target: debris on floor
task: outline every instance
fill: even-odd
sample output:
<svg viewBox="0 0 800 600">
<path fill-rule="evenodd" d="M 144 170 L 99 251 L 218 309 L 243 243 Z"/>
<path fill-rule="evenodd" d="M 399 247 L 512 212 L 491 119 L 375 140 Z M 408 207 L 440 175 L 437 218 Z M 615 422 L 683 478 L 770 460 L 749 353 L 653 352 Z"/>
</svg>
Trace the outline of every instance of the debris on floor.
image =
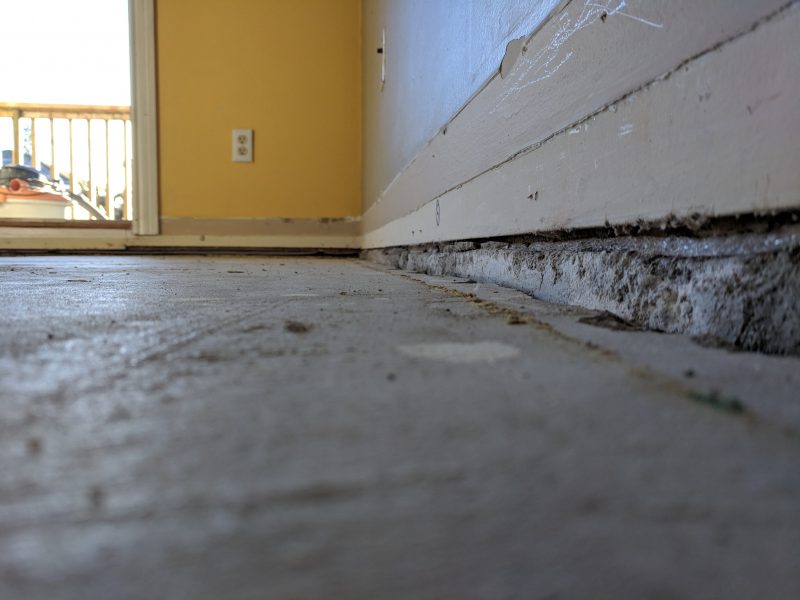
<svg viewBox="0 0 800 600">
<path fill-rule="evenodd" d="M 632 330 L 601 313 L 541 302 L 515 289 L 393 270 L 355 259 L 42 256 L 0 258 L 0 303 L 4 314 L 0 348 L 0 598 L 19 600 L 191 599 L 382 598 L 766 598 L 780 600 L 800 597 L 800 359 L 705 347 L 686 336 Z M 219 271 L 259 275 L 236 277 L 236 290 Z M 78 286 L 64 280 L 64 272 L 94 284 Z"/>
</svg>

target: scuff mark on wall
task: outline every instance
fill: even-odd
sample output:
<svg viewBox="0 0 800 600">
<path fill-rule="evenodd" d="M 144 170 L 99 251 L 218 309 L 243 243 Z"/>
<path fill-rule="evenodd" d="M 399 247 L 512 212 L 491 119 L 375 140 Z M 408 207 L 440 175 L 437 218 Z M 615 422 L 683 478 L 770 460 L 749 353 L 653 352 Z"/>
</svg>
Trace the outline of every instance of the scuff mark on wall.
<svg viewBox="0 0 800 600">
<path fill-rule="evenodd" d="M 627 8 L 627 2 L 623 0 L 583 0 L 583 6 L 577 16 L 573 18 L 568 10 L 572 4 L 558 17 L 558 27 L 548 43 L 544 47 L 528 56 L 527 46 L 523 48 L 521 59 L 517 62 L 518 68 L 507 76 L 510 82 L 508 88 L 500 95 L 491 115 L 501 110 L 520 92 L 556 74 L 573 56 L 573 51 L 565 48 L 570 39 L 582 29 L 600 21 L 605 23 L 609 16 L 618 15 L 655 28 L 664 28 L 662 24 L 629 12 L 623 12 L 623 8 Z"/>
<path fill-rule="evenodd" d="M 663 24 L 659 23 L 637 16 L 624 12 L 620 10 L 626 6 L 626 2 L 623 0 L 616 9 L 613 10 L 608 13 L 610 15 L 617 14 L 624 17 L 629 18 L 636 21 L 654 28 L 663 28 Z"/>
<path fill-rule="evenodd" d="M 621 126 L 620 126 L 619 130 L 618 137 L 622 137 L 628 135 L 634 131 L 635 127 L 632 123 L 627 123 Z"/>
</svg>

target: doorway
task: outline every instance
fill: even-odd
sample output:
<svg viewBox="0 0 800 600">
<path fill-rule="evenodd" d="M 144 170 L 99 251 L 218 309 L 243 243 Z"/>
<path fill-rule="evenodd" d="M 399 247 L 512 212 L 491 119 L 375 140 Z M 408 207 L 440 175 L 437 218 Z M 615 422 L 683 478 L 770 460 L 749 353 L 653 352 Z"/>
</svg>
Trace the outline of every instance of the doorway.
<svg viewBox="0 0 800 600">
<path fill-rule="evenodd" d="M 156 233 L 158 224 L 142 222 L 143 204 L 156 202 L 153 176 L 142 178 L 138 162 L 155 171 L 154 0 L 33 0 L 22 4 L 14 0 L 0 0 L 0 15 L 5 23 L 20 24 L 5 28 L 5 76 L 0 79 L 0 223 L 7 225 L 22 222 L 56 227 L 70 225 L 135 228 L 140 233 Z M 147 153 L 144 161 L 134 160 L 143 150 Z M 145 114 L 140 125 L 133 112 Z M 136 139 L 144 130 L 143 140 Z"/>
</svg>

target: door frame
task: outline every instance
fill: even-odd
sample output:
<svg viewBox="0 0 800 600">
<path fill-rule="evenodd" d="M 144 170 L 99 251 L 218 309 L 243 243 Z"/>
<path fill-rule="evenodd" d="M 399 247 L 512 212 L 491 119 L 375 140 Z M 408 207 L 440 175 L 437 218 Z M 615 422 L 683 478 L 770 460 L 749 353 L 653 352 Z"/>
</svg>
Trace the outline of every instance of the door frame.
<svg viewBox="0 0 800 600">
<path fill-rule="evenodd" d="M 130 53 L 131 67 L 131 106 L 133 137 L 133 183 L 134 187 L 133 218 L 133 233 L 137 235 L 157 235 L 159 231 L 159 201 L 157 107 L 156 20 L 155 0 L 129 0 Z"/>
</svg>

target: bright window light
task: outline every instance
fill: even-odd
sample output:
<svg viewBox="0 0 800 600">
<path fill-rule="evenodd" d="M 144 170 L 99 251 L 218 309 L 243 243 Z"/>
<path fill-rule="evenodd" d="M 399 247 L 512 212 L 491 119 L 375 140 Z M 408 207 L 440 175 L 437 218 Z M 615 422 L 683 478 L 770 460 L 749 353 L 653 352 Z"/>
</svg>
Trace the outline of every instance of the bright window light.
<svg viewBox="0 0 800 600">
<path fill-rule="evenodd" d="M 56 104 L 109 105 L 130 106 L 130 84 L 128 6 L 128 0 L 0 0 L 0 23 L 2 27 L 2 75 L 0 79 L 0 102 Z"/>
</svg>

